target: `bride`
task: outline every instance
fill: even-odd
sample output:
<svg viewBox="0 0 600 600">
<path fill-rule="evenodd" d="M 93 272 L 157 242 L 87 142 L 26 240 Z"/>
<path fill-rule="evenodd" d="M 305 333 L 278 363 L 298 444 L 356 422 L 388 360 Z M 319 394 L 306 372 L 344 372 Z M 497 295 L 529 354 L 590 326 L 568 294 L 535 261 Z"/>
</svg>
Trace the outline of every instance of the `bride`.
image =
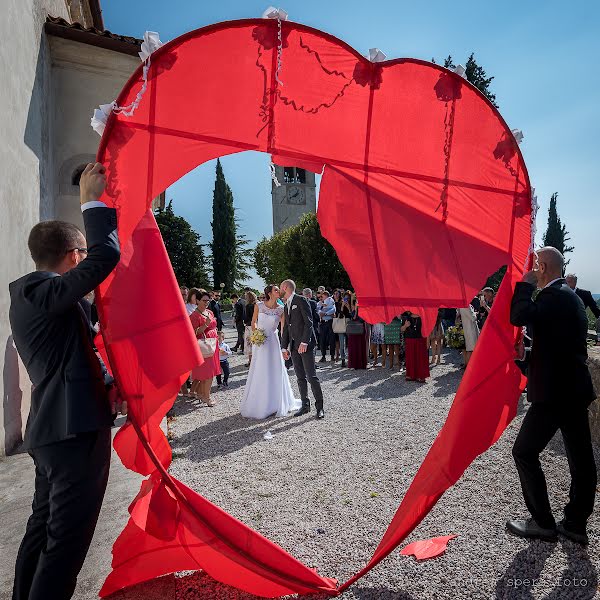
<svg viewBox="0 0 600 600">
<path fill-rule="evenodd" d="M 284 416 L 293 411 L 298 410 L 301 406 L 301 402 L 294 398 L 286 367 L 283 360 L 277 328 L 284 312 L 284 307 L 277 302 L 280 296 L 279 288 L 274 285 L 270 285 L 265 288 L 265 301 L 258 303 L 255 307 L 252 322 L 252 330 L 261 329 L 265 332 L 266 340 L 263 344 L 252 348 L 252 358 L 241 407 L 241 416 L 257 419 L 264 419 L 271 415 Z"/>
</svg>

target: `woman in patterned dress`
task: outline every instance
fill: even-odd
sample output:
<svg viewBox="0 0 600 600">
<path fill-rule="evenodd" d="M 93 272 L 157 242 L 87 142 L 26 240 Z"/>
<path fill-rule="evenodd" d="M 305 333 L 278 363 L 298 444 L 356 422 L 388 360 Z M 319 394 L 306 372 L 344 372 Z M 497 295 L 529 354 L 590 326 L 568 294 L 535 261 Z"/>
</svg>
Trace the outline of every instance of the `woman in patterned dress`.
<svg viewBox="0 0 600 600">
<path fill-rule="evenodd" d="M 386 324 L 384 327 L 384 347 L 387 347 L 389 351 L 390 365 L 390 370 L 393 370 L 394 366 L 394 357 L 397 356 L 398 369 L 402 369 L 401 350 L 402 337 L 401 328 L 401 320 L 399 317 L 395 317 L 390 324 Z M 385 358 L 386 358 L 384 353 L 383 367 L 386 366 Z"/>
<path fill-rule="evenodd" d="M 385 368 L 386 363 L 387 347 L 385 344 L 384 335 L 384 323 L 376 323 L 371 327 L 370 344 L 370 348 L 373 359 L 373 367 L 377 367 L 379 346 L 382 346 L 382 364 Z"/>
</svg>

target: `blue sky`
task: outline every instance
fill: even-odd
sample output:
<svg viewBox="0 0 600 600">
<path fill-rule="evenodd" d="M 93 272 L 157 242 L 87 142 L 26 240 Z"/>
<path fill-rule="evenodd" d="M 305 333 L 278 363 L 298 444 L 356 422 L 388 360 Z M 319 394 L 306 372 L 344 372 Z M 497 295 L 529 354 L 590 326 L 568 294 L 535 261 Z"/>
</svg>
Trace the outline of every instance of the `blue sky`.
<svg viewBox="0 0 600 600">
<path fill-rule="evenodd" d="M 334 1 L 286 0 L 281 6 L 288 11 L 291 20 L 307 24 L 337 36 L 365 55 L 371 47 L 380 47 L 389 58 L 408 57 L 441 61 L 449 54 L 462 64 L 473 50 L 480 65 L 495 78 L 491 86 L 503 115 L 510 127 L 523 129 L 525 138 L 521 146 L 540 205 L 538 220 L 538 243 L 546 227 L 548 205 L 551 194 L 558 191 L 558 212 L 570 233 L 575 250 L 570 257 L 569 269 L 578 273 L 580 286 L 600 294 L 600 268 L 598 264 L 600 221 L 598 182 L 600 171 L 600 120 L 599 115 L 600 79 L 597 75 L 600 56 L 600 3 L 547 0 L 540 2 L 439 1 L 417 2 L 383 0 L 373 3 L 355 0 Z M 225 0 L 221 2 L 190 0 L 101 0 L 106 28 L 116 33 L 142 37 L 145 30 L 158 31 L 164 42 L 190 30 L 222 20 L 259 17 L 269 3 L 252 0 Z M 244 233 L 253 241 L 272 234 L 269 158 L 264 154 L 244 153 L 222 159 L 227 180 L 232 190 Z M 211 238 L 210 209 L 214 179 L 214 161 L 198 168 L 169 189 L 166 198 L 173 199 L 174 210 L 189 220 L 207 243 Z"/>
</svg>

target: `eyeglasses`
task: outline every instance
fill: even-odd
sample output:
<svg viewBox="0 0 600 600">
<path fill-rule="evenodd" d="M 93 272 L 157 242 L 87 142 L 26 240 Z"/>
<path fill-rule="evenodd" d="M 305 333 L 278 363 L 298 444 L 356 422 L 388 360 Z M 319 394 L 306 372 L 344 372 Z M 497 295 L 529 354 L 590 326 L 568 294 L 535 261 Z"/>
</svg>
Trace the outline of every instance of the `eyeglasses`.
<svg viewBox="0 0 600 600">
<path fill-rule="evenodd" d="M 73 251 L 77 251 L 80 253 L 88 254 L 88 248 L 82 247 L 76 247 L 74 248 L 69 249 L 65 252 L 68 254 L 68 253 Z"/>
</svg>

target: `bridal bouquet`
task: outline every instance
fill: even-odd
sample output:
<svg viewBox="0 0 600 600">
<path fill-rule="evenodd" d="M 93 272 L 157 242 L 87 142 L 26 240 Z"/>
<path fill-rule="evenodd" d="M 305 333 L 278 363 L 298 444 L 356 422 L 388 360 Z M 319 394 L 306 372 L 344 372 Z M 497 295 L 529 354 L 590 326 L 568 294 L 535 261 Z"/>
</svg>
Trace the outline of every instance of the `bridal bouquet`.
<svg viewBox="0 0 600 600">
<path fill-rule="evenodd" d="M 251 334 L 249 338 L 251 344 L 256 346 L 260 346 L 264 344 L 267 338 L 265 331 L 257 328 Z"/>
<path fill-rule="evenodd" d="M 448 347 L 461 350 L 466 348 L 465 342 L 464 331 L 461 326 L 460 328 L 456 326 L 452 326 L 447 329 L 446 334 L 446 339 Z"/>
</svg>

